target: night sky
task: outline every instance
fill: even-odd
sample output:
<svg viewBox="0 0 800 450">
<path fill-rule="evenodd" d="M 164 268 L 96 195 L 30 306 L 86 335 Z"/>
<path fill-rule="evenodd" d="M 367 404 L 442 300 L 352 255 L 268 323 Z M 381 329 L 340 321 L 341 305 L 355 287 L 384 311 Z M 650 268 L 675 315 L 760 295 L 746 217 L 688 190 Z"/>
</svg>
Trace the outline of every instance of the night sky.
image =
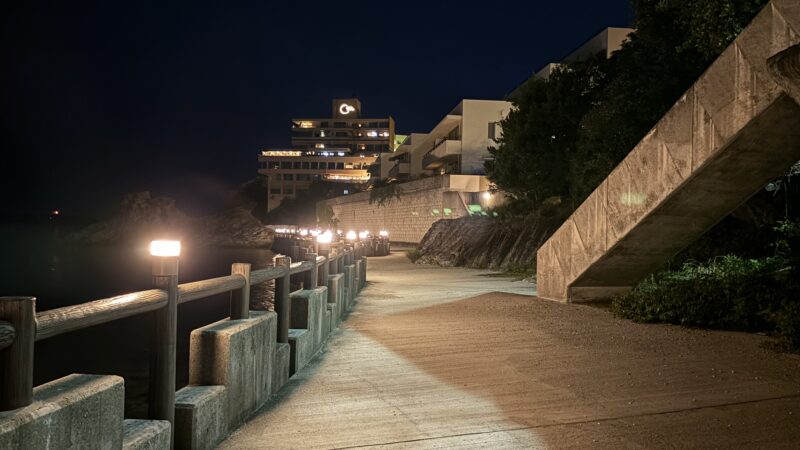
<svg viewBox="0 0 800 450">
<path fill-rule="evenodd" d="M 13 0 L 2 3 L 2 117 L 0 125 L 2 144 L 2 214 L 41 213 L 57 207 L 67 213 L 98 215 L 117 204 L 124 193 L 145 190 L 177 198 L 181 208 L 198 214 L 221 206 L 237 184 L 257 175 L 257 152 L 262 148 L 289 146 L 291 117 L 328 116 L 331 98 L 358 96 L 366 116 L 394 116 L 399 133 L 426 132 L 462 98 L 499 99 L 546 62 L 558 60 L 606 26 L 629 26 L 633 17 L 628 0 L 445 2 L 244 2 L 46 2 Z"/>
</svg>

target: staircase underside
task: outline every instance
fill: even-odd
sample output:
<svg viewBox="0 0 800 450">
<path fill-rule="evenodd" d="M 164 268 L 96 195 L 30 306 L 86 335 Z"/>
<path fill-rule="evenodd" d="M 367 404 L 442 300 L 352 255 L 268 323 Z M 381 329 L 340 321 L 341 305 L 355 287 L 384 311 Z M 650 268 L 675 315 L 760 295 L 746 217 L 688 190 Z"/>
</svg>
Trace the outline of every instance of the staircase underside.
<svg viewBox="0 0 800 450">
<path fill-rule="evenodd" d="M 698 238 L 800 158 L 800 100 L 796 97 L 800 80 L 797 69 L 800 64 L 800 3 L 796 0 L 772 0 L 756 17 L 735 41 L 665 115 L 651 131 L 540 249 L 537 255 L 537 288 L 539 297 L 562 301 L 585 301 L 605 298 L 628 289 Z"/>
</svg>

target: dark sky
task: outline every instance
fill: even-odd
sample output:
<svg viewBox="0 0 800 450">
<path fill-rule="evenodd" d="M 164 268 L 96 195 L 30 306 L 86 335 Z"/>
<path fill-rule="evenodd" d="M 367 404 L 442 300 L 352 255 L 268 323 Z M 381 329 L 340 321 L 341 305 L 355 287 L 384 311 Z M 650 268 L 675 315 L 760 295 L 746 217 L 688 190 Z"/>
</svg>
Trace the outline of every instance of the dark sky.
<svg viewBox="0 0 800 450">
<path fill-rule="evenodd" d="M 97 214 L 116 204 L 124 193 L 145 190 L 177 198 L 180 206 L 196 213 L 219 206 L 238 183 L 256 176 L 258 151 L 263 148 L 289 145 L 291 117 L 328 115 L 332 97 L 359 96 L 367 116 L 394 116 L 399 132 L 427 131 L 462 98 L 500 98 L 540 66 L 564 56 L 605 26 L 628 26 L 633 19 L 628 0 L 445 2 L 318 2 L 304 1 L 262 2 L 185 2 L 59 1 L 50 3 L 12 0 L 2 6 L 2 114 L 0 125 L 2 144 L 1 198 L 4 213 L 43 212 L 56 207 L 68 212 Z"/>
</svg>

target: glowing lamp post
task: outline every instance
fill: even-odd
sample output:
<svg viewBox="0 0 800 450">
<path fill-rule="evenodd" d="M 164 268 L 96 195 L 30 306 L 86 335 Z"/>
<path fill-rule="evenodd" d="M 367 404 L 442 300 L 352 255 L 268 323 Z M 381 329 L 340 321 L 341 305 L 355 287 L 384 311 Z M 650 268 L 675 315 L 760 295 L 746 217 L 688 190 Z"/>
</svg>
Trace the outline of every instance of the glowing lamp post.
<svg viewBox="0 0 800 450">
<path fill-rule="evenodd" d="M 349 241 L 355 241 L 357 236 L 356 232 L 352 230 L 348 232 L 347 231 L 346 238 Z"/>
<path fill-rule="evenodd" d="M 330 251 L 332 239 L 332 234 L 329 230 L 325 232 L 319 232 L 316 234 L 317 252 L 326 251 Z"/>
<path fill-rule="evenodd" d="M 383 237 L 388 237 L 389 234 L 388 231 L 384 230 L 381 230 L 379 233 L 380 236 Z"/>
<path fill-rule="evenodd" d="M 329 231 L 325 231 L 327 232 L 317 234 L 316 239 L 319 244 L 325 244 L 330 245 L 332 241 L 332 233 Z"/>
<path fill-rule="evenodd" d="M 150 419 L 165 420 L 170 422 L 172 431 L 174 428 L 174 420 L 176 356 L 177 307 L 179 260 L 181 245 L 179 241 L 155 240 L 150 243 L 150 253 L 153 257 L 152 274 L 154 287 L 166 291 L 167 297 L 167 305 L 153 312 L 155 317 L 150 369 L 149 414 Z M 172 435 L 170 443 L 175 433 L 171 431 Z"/>
</svg>

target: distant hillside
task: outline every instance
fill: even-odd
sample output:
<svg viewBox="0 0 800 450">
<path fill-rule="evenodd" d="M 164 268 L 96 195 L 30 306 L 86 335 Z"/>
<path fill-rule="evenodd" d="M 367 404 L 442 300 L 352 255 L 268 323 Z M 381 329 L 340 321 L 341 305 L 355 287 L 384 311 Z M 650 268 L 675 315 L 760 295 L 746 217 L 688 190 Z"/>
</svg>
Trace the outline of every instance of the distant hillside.
<svg viewBox="0 0 800 450">
<path fill-rule="evenodd" d="M 273 241 L 274 231 L 264 225 L 252 215 L 249 209 L 244 206 L 232 208 L 219 215 L 200 217 L 187 216 L 177 208 L 173 199 L 164 197 L 152 197 L 149 192 L 141 192 L 127 195 L 123 200 L 115 217 L 90 225 L 66 237 L 68 242 L 84 244 L 112 244 L 161 238 L 169 238 L 192 242 L 196 245 L 270 248 Z"/>
</svg>

